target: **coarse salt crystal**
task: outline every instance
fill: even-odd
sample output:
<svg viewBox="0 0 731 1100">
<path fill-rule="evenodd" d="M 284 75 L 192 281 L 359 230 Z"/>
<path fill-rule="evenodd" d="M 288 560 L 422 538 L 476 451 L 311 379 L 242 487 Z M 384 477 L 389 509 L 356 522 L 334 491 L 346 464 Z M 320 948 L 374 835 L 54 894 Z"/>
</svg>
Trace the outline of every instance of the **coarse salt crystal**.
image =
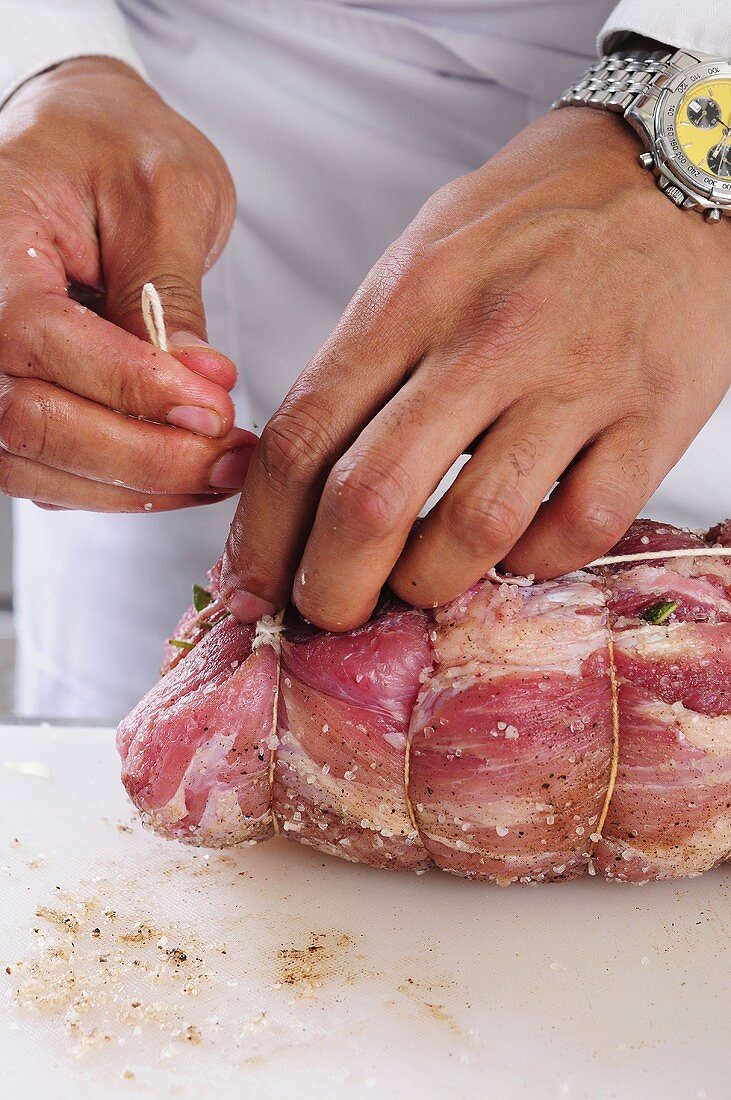
<svg viewBox="0 0 731 1100">
<path fill-rule="evenodd" d="M 549 814 L 546 818 L 546 822 L 548 825 L 552 825 L 555 823 L 555 819 L 556 819 L 554 814 Z"/>
<path fill-rule="evenodd" d="M 35 248 L 30 246 L 27 250 L 27 254 L 32 258 L 37 258 L 38 254 Z"/>
<path fill-rule="evenodd" d="M 328 733 L 329 731 L 329 724 L 325 722 L 322 726 L 322 732 L 324 733 Z"/>
<path fill-rule="evenodd" d="M 594 843 L 598 843 L 601 839 L 601 834 L 597 833 L 594 833 L 590 834 L 590 840 Z"/>
<path fill-rule="evenodd" d="M 498 825 L 495 830 L 498 836 L 503 837 L 507 836 L 509 832 L 508 828 L 504 827 L 505 826 Z"/>
<path fill-rule="evenodd" d="M 505 735 L 506 739 L 517 739 L 519 735 L 516 727 L 512 726 L 508 726 L 505 731 Z"/>
<path fill-rule="evenodd" d="M 330 765 L 325 763 L 322 767 L 322 772 L 325 776 L 329 773 L 330 769 Z"/>
</svg>

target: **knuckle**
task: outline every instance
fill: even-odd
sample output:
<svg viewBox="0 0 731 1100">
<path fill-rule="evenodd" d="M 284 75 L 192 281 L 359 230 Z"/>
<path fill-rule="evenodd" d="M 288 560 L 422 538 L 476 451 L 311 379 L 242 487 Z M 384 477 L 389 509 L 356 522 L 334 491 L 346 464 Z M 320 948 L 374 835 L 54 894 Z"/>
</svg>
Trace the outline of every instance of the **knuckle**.
<svg viewBox="0 0 731 1100">
<path fill-rule="evenodd" d="M 164 141 L 160 141 L 158 135 L 139 140 L 136 158 L 129 164 L 136 183 L 140 189 L 152 195 L 168 195 L 192 176 L 195 163 L 181 136 L 174 134 L 167 134 Z"/>
<path fill-rule="evenodd" d="M 266 476 L 281 486 L 288 485 L 304 487 L 320 476 L 321 468 L 331 459 L 334 452 L 332 429 L 328 426 L 327 415 L 311 402 L 301 402 L 279 410 L 264 428 L 257 451 L 257 457 Z"/>
<path fill-rule="evenodd" d="M 21 382 L 0 382 L 0 447 L 11 454 L 28 458 L 37 459 L 43 456 L 45 449 L 46 431 L 41 399 L 32 386 Z"/>
<path fill-rule="evenodd" d="M 483 321 L 488 345 L 493 353 L 526 346 L 533 343 L 537 335 L 545 332 L 544 315 L 547 295 L 537 294 L 533 288 L 526 285 L 517 284 L 510 287 L 492 292 L 487 299 Z"/>
<path fill-rule="evenodd" d="M 149 394 L 145 394 L 141 378 L 134 372 L 128 372 L 122 369 L 110 371 L 107 377 L 106 383 L 109 394 L 109 405 L 118 411 L 128 413 L 140 413 L 150 405 Z"/>
<path fill-rule="evenodd" d="M 330 525 L 355 536 L 375 540 L 387 538 L 400 528 L 409 514 L 408 481 L 398 466 L 371 458 L 356 460 L 341 460 L 333 469 L 323 495 L 323 507 Z"/>
<path fill-rule="evenodd" d="M 485 556 L 495 549 L 504 552 L 513 546 L 524 529 L 526 523 L 523 513 L 505 494 L 499 495 L 470 494 L 454 500 L 448 518 L 453 537 L 465 545 L 469 551 Z"/>
<path fill-rule="evenodd" d="M 152 282 L 166 306 L 174 312 L 176 329 L 186 328 L 196 330 L 200 325 L 203 314 L 203 308 L 199 291 L 176 272 L 154 268 L 145 273 L 145 282 Z M 138 317 L 143 283 L 138 279 L 134 279 L 115 294 L 115 309 L 118 314 L 125 317 Z"/>
<path fill-rule="evenodd" d="M 566 531 L 571 533 L 572 541 L 581 547 L 589 548 L 611 546 L 625 534 L 631 520 L 609 500 L 599 494 L 569 502 L 563 510 Z"/>
<path fill-rule="evenodd" d="M 6 372 L 15 376 L 22 376 L 33 372 L 34 342 L 31 335 L 32 316 L 35 312 L 12 300 L 0 302 L 0 360 Z M 36 323 L 35 332 L 38 336 L 42 331 L 43 326 Z"/>
<path fill-rule="evenodd" d="M 445 285 L 444 269 L 445 255 L 438 245 L 398 241 L 387 250 L 357 293 L 346 313 L 346 319 L 354 315 L 361 326 L 365 321 L 371 328 L 377 328 L 384 339 L 394 330 L 398 331 L 400 340 L 408 339 L 419 345 L 423 339 L 421 330 L 424 311 L 433 312 L 439 289 Z"/>
<path fill-rule="evenodd" d="M 169 134 L 162 144 L 157 138 L 143 143 L 132 166 L 132 181 L 138 192 L 144 195 L 150 217 L 169 223 L 170 209 L 196 211 L 196 224 L 202 229 L 209 222 L 229 218 L 235 208 L 235 186 L 230 172 L 221 154 L 211 142 L 191 126 L 177 134 Z"/>
<path fill-rule="evenodd" d="M 16 458 L 0 450 L 0 494 L 14 499 L 31 498 L 33 494 L 26 489 L 20 466 Z"/>
</svg>

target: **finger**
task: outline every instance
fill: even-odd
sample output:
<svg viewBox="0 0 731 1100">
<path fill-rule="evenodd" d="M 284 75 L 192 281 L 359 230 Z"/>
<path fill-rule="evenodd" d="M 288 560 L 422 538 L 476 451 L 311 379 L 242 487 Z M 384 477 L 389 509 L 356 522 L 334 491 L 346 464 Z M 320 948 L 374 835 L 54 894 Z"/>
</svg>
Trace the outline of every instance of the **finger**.
<svg viewBox="0 0 731 1100">
<path fill-rule="evenodd" d="M 423 350 L 417 329 L 409 323 L 406 306 L 384 317 L 372 306 L 360 305 L 357 298 L 323 349 L 315 357 L 264 430 L 251 465 L 226 548 L 222 572 L 222 591 L 232 612 L 242 621 L 251 621 L 289 602 L 294 574 L 315 516 L 320 494 L 334 463 L 341 457 L 367 423 L 394 394 Z"/>
<path fill-rule="evenodd" d="M 75 509 L 94 512 L 117 513 L 159 513 L 213 503 L 226 499 L 227 494 L 195 495 L 167 495 L 159 496 L 135 492 L 124 487 L 112 486 L 88 480 L 66 472 L 43 466 L 28 459 L 9 454 L 0 449 L 0 494 L 19 499 L 26 499 L 48 508 Z"/>
<path fill-rule="evenodd" d="M 177 331 L 169 335 L 168 342 L 170 354 L 186 367 L 230 392 L 236 384 L 238 373 L 234 364 L 230 359 L 194 334 L 183 331 Z"/>
<path fill-rule="evenodd" d="M 215 438 L 225 435 L 233 426 L 234 408 L 230 396 L 223 387 L 208 380 L 167 354 L 123 331 L 79 304 L 57 294 L 38 295 L 35 289 L 17 288 L 10 302 L 0 309 L 3 331 L 0 341 L 2 368 L 7 374 L 17 377 L 35 377 L 54 384 L 116 411 L 175 426 Z"/>
<path fill-rule="evenodd" d="M 11 454 L 97 481 L 123 486 L 149 494 L 208 494 L 212 491 L 241 489 L 256 440 L 252 433 L 235 429 L 220 441 L 209 440 L 175 428 L 133 419 L 111 411 L 50 384 L 33 380 L 0 380 L 0 446 Z"/>
<path fill-rule="evenodd" d="M 388 582 L 396 593 L 409 602 L 426 608 L 445 604 L 470 587 L 503 558 L 527 528 L 546 494 L 585 441 L 587 426 L 579 417 L 567 415 L 566 407 L 534 400 L 516 403 L 497 420 L 458 475 L 451 488 L 409 538 Z"/>
<path fill-rule="evenodd" d="M 226 387 L 235 375 L 231 364 L 211 381 L 201 375 L 198 362 L 188 366 L 126 332 L 68 296 L 64 269 L 57 247 L 43 222 L 27 213 L 5 228 L 6 233 L 0 258 L 0 368 L 9 375 L 42 378 L 115 409 L 215 437 L 225 434 L 233 426 L 234 408 Z M 136 303 L 141 322 L 141 305 Z"/>
<path fill-rule="evenodd" d="M 446 377 L 448 370 L 426 365 L 366 427 L 353 445 L 335 465 L 323 491 L 316 518 L 294 581 L 293 600 L 305 618 L 324 629 L 349 630 L 367 621 L 382 588 L 400 554 L 417 514 L 452 464 L 499 411 L 499 389 L 484 385 L 476 395 L 474 387 Z"/>
<path fill-rule="evenodd" d="M 651 424 L 619 424 L 603 433 L 586 451 L 576 464 L 565 473 L 548 501 L 543 504 L 530 526 L 506 556 L 501 565 L 512 573 L 523 575 L 532 573 L 541 578 L 558 576 L 584 566 L 607 552 L 623 535 L 679 456 L 683 449 L 669 453 L 666 447 L 658 446 L 658 433 Z"/>
</svg>

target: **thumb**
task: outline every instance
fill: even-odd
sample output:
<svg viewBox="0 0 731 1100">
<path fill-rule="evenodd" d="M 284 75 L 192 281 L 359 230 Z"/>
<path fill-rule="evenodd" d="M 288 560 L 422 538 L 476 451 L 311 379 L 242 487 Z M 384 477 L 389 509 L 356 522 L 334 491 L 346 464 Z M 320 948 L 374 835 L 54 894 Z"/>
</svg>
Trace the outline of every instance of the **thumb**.
<svg viewBox="0 0 731 1100">
<path fill-rule="evenodd" d="M 147 342 L 149 338 L 141 307 L 142 288 L 146 282 L 154 285 L 162 301 L 169 352 L 191 370 L 230 390 L 236 382 L 236 368 L 229 358 L 208 345 L 205 311 L 202 299 L 202 279 L 210 246 L 195 219 L 179 215 L 177 221 L 171 213 L 161 218 L 146 202 L 118 214 L 111 231 L 101 235 L 101 255 L 105 284 L 105 318 Z"/>
</svg>

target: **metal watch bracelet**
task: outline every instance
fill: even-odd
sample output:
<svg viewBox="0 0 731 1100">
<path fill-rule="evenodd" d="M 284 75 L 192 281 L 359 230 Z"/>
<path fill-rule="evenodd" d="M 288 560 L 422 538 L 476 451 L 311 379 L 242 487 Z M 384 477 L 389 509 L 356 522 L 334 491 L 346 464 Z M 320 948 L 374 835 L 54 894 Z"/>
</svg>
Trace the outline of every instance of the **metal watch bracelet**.
<svg viewBox="0 0 731 1100">
<path fill-rule="evenodd" d="M 569 106 L 587 106 L 622 113 L 629 107 L 637 96 L 646 92 L 658 75 L 665 72 L 675 51 L 666 49 L 651 50 L 637 47 L 616 51 L 597 60 L 553 105 L 554 109 Z"/>
</svg>

